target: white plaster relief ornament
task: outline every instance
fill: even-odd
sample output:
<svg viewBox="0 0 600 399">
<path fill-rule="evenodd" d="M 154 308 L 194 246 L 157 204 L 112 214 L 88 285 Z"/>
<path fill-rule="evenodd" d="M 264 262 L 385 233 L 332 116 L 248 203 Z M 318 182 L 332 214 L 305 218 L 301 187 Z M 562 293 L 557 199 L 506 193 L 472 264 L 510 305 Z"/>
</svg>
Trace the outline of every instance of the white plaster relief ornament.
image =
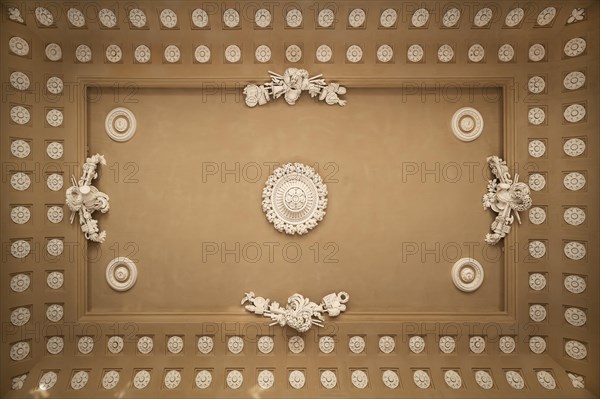
<svg viewBox="0 0 600 399">
<path fill-rule="evenodd" d="M 209 387 L 212 381 L 212 374 L 207 370 L 200 370 L 197 374 L 195 380 L 196 386 L 200 389 L 205 389 Z"/>
<path fill-rule="evenodd" d="M 545 26 L 551 23 L 556 15 L 557 12 L 556 8 L 552 7 L 547 7 L 538 14 L 537 20 L 537 24 L 540 26 Z"/>
<path fill-rule="evenodd" d="M 108 212 L 109 208 L 109 197 L 95 187 L 91 185 L 92 180 L 98 177 L 96 170 L 99 164 L 106 165 L 106 161 L 103 155 L 96 154 L 88 158 L 83 166 L 83 173 L 78 182 L 73 175 L 72 180 L 73 185 L 66 190 L 66 203 L 72 213 L 70 220 L 72 224 L 76 213 L 79 215 L 79 220 L 81 228 L 87 240 L 103 243 L 107 235 L 105 231 L 99 231 L 98 226 L 98 222 L 92 218 L 93 212 L 98 210 L 102 213 Z"/>
<path fill-rule="evenodd" d="M 12 378 L 12 384 L 11 386 L 12 390 L 20 390 L 23 386 L 26 380 L 28 375 L 26 374 L 25 374 Z"/>
<path fill-rule="evenodd" d="M 291 386 L 295 389 L 301 389 L 305 384 L 305 377 L 303 372 L 299 370 L 293 370 L 289 375 L 288 382 L 289 380 L 290 386 Z"/>
<path fill-rule="evenodd" d="M 134 262 L 125 257 L 119 257 L 112 259 L 107 266 L 105 276 L 107 282 L 112 289 L 116 291 L 127 291 L 134 285 L 137 279 L 137 268 Z"/>
<path fill-rule="evenodd" d="M 346 304 L 349 300 L 349 296 L 346 292 L 332 293 L 324 297 L 319 305 L 299 294 L 295 294 L 289 297 L 285 308 L 280 306 L 277 302 L 270 303 L 270 300 L 262 297 L 256 297 L 254 292 L 247 292 L 241 302 L 243 306 L 247 301 L 248 305 L 245 306 L 246 310 L 265 317 L 269 317 L 273 321 L 270 325 L 288 326 L 300 332 L 306 332 L 314 325 L 323 327 L 323 314 L 326 313 L 331 317 L 336 317 L 342 312 L 346 310 Z"/>
<path fill-rule="evenodd" d="M 11 151 L 12 155 L 18 158 L 26 158 L 31 152 L 31 147 L 27 141 L 19 139 L 12 141 L 11 146 Z"/>
<path fill-rule="evenodd" d="M 249 107 L 253 107 L 257 105 L 264 105 L 272 99 L 277 99 L 283 96 L 286 102 L 290 105 L 294 105 L 303 91 L 308 91 L 311 97 L 317 97 L 320 101 L 324 101 L 329 105 L 339 104 L 341 106 L 346 105 L 346 100 L 341 100 L 338 96 L 346 93 L 346 88 L 336 83 L 327 84 L 320 74 L 310 78 L 306 69 L 287 68 L 282 76 L 269 70 L 271 77 L 271 81 L 260 85 L 250 84 L 245 87 L 243 93 L 246 96 L 245 101 Z"/>
<path fill-rule="evenodd" d="M 546 349 L 547 344 L 544 338 L 539 336 L 534 336 L 529 339 L 529 347 L 531 351 L 532 352 L 536 354 L 540 354 L 544 352 Z"/>
<path fill-rule="evenodd" d="M 46 346 L 47 350 L 50 354 L 55 355 L 59 353 L 63 350 L 64 346 L 64 341 L 62 337 L 54 336 L 50 338 L 49 338 Z"/>
<path fill-rule="evenodd" d="M 387 370 L 383 372 L 382 379 L 385 386 L 391 389 L 396 389 L 399 385 L 399 379 L 398 375 L 395 371 L 391 370 Z"/>
</svg>

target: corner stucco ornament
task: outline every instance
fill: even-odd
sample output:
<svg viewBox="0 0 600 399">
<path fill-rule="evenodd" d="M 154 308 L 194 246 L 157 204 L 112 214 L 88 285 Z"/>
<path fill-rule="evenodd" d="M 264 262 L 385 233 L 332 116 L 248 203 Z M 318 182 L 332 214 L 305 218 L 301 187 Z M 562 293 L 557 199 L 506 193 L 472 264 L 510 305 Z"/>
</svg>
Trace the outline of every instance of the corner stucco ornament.
<svg viewBox="0 0 600 399">
<path fill-rule="evenodd" d="M 244 88 L 243 93 L 246 96 L 245 101 L 249 107 L 254 107 L 257 105 L 264 105 L 272 99 L 276 99 L 282 96 L 289 105 L 294 105 L 303 91 L 308 91 L 311 97 L 318 97 L 319 101 L 324 101 L 329 105 L 339 104 L 341 106 L 345 106 L 347 102 L 339 98 L 339 95 L 346 94 L 346 88 L 336 83 L 331 83 L 327 84 L 320 74 L 313 77 L 309 77 L 308 71 L 304 69 L 292 68 L 287 68 L 282 75 L 269 71 L 271 77 L 271 81 L 260 85 L 250 84 Z"/>
<path fill-rule="evenodd" d="M 107 235 L 105 231 L 99 231 L 98 222 L 92 218 L 93 212 L 98 210 L 102 213 L 108 212 L 109 208 L 109 199 L 108 195 L 100 191 L 95 187 L 91 185 L 93 179 L 98 177 L 96 170 L 99 164 L 106 165 L 106 161 L 103 155 L 97 154 L 87 158 L 83 168 L 83 173 L 78 182 L 72 175 L 72 186 L 66 190 L 66 204 L 72 212 L 70 222 L 73 223 L 76 213 L 79 213 L 79 220 L 81 228 L 87 240 L 103 243 Z"/>
<path fill-rule="evenodd" d="M 492 156 L 487 158 L 487 160 L 492 172 L 497 178 L 488 181 L 488 193 L 483 196 L 483 205 L 484 209 L 490 208 L 498 214 L 491 226 L 492 233 L 488 233 L 485 239 L 486 243 L 493 245 L 497 243 L 509 233 L 515 216 L 520 224 L 521 221 L 518 212 L 525 211 L 530 208 L 532 204 L 532 200 L 530 196 L 530 190 L 526 183 L 518 182 L 518 175 L 515 175 L 515 181 L 511 180 L 506 162 L 497 156 Z M 511 214 L 514 210 L 514 216 Z"/>
<path fill-rule="evenodd" d="M 278 324 L 283 327 L 286 325 L 300 332 L 306 332 L 314 325 L 323 327 L 323 314 L 326 313 L 331 317 L 335 317 L 346 310 L 346 304 L 349 300 L 349 294 L 345 292 L 327 294 L 322 300 L 320 304 L 317 304 L 297 293 L 294 294 L 288 298 L 286 308 L 282 307 L 276 302 L 270 303 L 270 299 L 266 299 L 262 297 L 256 297 L 254 291 L 247 292 L 241 302 L 242 305 L 249 303 L 244 307 L 247 311 L 270 318 L 274 321 L 269 325 L 272 326 Z"/>
</svg>

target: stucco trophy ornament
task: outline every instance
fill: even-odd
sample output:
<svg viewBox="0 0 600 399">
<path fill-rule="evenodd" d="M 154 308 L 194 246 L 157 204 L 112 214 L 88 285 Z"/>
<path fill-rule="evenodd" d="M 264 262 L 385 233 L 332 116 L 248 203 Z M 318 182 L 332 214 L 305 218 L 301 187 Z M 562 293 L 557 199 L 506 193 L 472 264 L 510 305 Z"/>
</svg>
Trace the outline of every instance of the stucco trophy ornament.
<svg viewBox="0 0 600 399">
<path fill-rule="evenodd" d="M 486 243 L 493 245 L 497 243 L 509 233 L 515 216 L 520 224 L 521 221 L 518 212 L 527 211 L 532 205 L 532 200 L 530 196 L 530 190 L 526 183 L 518 182 L 518 175 L 515 175 L 514 183 L 511 179 L 506 162 L 497 156 L 492 156 L 487 158 L 487 160 L 492 172 L 497 178 L 488 181 L 488 193 L 483 196 L 483 205 L 484 209 L 490 208 L 498 214 L 491 226 L 492 233 L 488 233 L 485 239 Z"/>
<path fill-rule="evenodd" d="M 317 97 L 320 101 L 324 101 L 329 105 L 333 105 L 338 104 L 342 106 L 346 105 L 346 100 L 339 99 L 339 95 L 346 94 L 346 88 L 336 83 L 331 83 L 327 84 L 320 74 L 310 78 L 306 69 L 289 68 L 284 71 L 283 76 L 269 70 L 271 81 L 260 85 L 250 84 L 244 88 L 243 93 L 246 96 L 245 101 L 249 107 L 254 107 L 257 105 L 264 105 L 272 99 L 276 99 L 283 96 L 286 102 L 290 105 L 294 105 L 303 91 L 308 91 L 311 97 Z"/>
<path fill-rule="evenodd" d="M 283 327 L 286 325 L 300 332 L 307 332 L 314 324 L 322 328 L 324 319 L 323 314 L 326 313 L 331 317 L 336 317 L 346 310 L 346 304 L 349 300 L 349 294 L 345 292 L 327 294 L 318 305 L 300 294 L 296 293 L 288 298 L 286 307 L 282 307 L 276 302 L 270 302 L 270 299 L 255 296 L 254 291 L 247 292 L 241 302 L 242 305 L 249 303 L 244 307 L 247 311 L 270 318 L 274 321 L 269 325 L 272 326 L 278 324 Z"/>
<path fill-rule="evenodd" d="M 92 185 L 92 180 L 98 177 L 97 168 L 99 164 L 106 165 L 106 161 L 103 155 L 97 154 L 87 158 L 83 168 L 83 172 L 81 177 L 78 182 L 73 175 L 71 179 L 73 185 L 66 190 L 66 204 L 72 212 L 70 222 L 73 223 L 76 213 L 79 214 L 79 220 L 81 228 L 87 240 L 103 243 L 107 235 L 105 231 L 99 231 L 97 220 L 93 219 L 92 215 L 95 210 L 105 214 L 109 209 L 109 199 L 108 195 L 100 191 Z"/>
</svg>

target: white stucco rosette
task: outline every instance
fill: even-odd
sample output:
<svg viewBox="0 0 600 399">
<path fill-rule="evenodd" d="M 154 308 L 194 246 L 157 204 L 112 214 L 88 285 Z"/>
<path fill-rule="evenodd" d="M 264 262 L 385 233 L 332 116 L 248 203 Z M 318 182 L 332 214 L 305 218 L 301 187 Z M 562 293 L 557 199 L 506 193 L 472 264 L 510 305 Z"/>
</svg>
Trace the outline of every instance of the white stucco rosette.
<svg viewBox="0 0 600 399">
<path fill-rule="evenodd" d="M 327 207 L 327 187 L 320 176 L 312 167 L 299 163 L 288 163 L 274 170 L 265 184 L 262 194 L 262 208 L 266 215 L 267 219 L 279 231 L 292 235 L 297 234 L 302 235 L 317 226 L 318 222 L 322 221 Z"/>
</svg>

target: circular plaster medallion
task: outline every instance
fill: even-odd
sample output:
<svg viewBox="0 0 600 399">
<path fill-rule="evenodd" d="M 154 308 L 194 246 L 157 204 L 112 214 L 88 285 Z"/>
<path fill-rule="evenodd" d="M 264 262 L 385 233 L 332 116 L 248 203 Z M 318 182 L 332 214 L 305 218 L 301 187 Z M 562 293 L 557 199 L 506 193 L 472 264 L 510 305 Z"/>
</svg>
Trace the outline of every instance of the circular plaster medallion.
<svg viewBox="0 0 600 399">
<path fill-rule="evenodd" d="M 547 7 L 538 14 L 537 20 L 537 24 L 541 26 L 545 26 L 551 23 L 554 18 L 555 18 L 557 10 L 553 7 Z"/>
<path fill-rule="evenodd" d="M 446 383 L 450 388 L 455 389 L 459 389 L 462 385 L 462 379 L 458 373 L 454 370 L 447 370 L 444 374 L 444 379 Z"/>
<path fill-rule="evenodd" d="M 11 119 L 17 124 L 23 125 L 28 123 L 30 120 L 31 116 L 29 110 L 22 106 L 18 105 L 13 107 L 12 106 L 10 113 Z"/>
<path fill-rule="evenodd" d="M 299 370 L 293 370 L 290 374 L 288 380 L 291 386 L 296 389 L 301 389 L 305 384 L 305 377 L 303 372 Z"/>
<path fill-rule="evenodd" d="M 47 307 L 46 316 L 49 321 L 56 322 L 60 321 L 63 318 L 64 312 L 63 306 L 58 304 L 53 304 Z"/>
<path fill-rule="evenodd" d="M 169 45 L 165 48 L 164 52 L 164 56 L 166 61 L 170 63 L 175 63 L 179 61 L 180 59 L 181 53 L 179 48 L 175 45 Z"/>
<path fill-rule="evenodd" d="M 319 348 L 321 352 L 327 354 L 331 353 L 334 350 L 335 346 L 335 342 L 333 337 L 329 336 L 321 336 L 319 340 Z"/>
<path fill-rule="evenodd" d="M 584 175 L 578 172 L 571 172 L 565 176 L 564 181 L 564 186 L 568 189 L 572 191 L 577 191 L 584 187 L 586 183 L 586 180 Z"/>
<path fill-rule="evenodd" d="M 83 13 L 83 12 L 76 8 L 70 8 L 67 12 L 67 17 L 71 25 L 78 28 L 85 26 L 85 17 Z"/>
<path fill-rule="evenodd" d="M 585 346 L 580 342 L 575 340 L 571 340 L 566 342 L 565 346 L 565 350 L 568 356 L 574 359 L 579 360 L 585 359 L 587 356 L 587 350 Z"/>
<path fill-rule="evenodd" d="M 579 71 L 573 71 L 566 75 L 563 81 L 564 87 L 569 90 L 575 90 L 581 88 L 585 83 L 586 78 L 585 74 Z"/>
<path fill-rule="evenodd" d="M 9 354 L 11 359 L 15 361 L 19 361 L 24 359 L 29 355 L 30 351 L 30 346 L 27 342 L 21 341 L 22 342 L 18 342 L 11 346 L 10 352 Z"/>
<path fill-rule="evenodd" d="M 106 48 L 106 52 L 105 52 L 107 60 L 112 63 L 117 63 L 121 61 L 122 57 L 122 52 L 121 47 L 115 44 L 111 44 Z"/>
<path fill-rule="evenodd" d="M 151 55 L 151 51 L 149 47 L 145 45 L 141 45 L 137 46 L 134 52 L 134 56 L 137 62 L 143 64 L 144 64 L 150 61 Z"/>
<path fill-rule="evenodd" d="M 474 44 L 469 48 L 468 53 L 468 57 L 470 61 L 476 63 L 482 61 L 484 57 L 485 53 L 484 47 L 479 44 Z"/>
<path fill-rule="evenodd" d="M 143 354 L 148 354 L 152 351 L 153 347 L 153 340 L 152 338 L 147 336 L 143 336 L 138 339 L 137 346 L 138 351 Z"/>
<path fill-rule="evenodd" d="M 542 141 L 538 140 L 532 140 L 529 142 L 528 151 L 529 153 L 532 157 L 537 158 L 543 156 L 546 150 L 546 146 L 545 145 Z"/>
<path fill-rule="evenodd" d="M 243 381 L 243 376 L 241 372 L 237 370 L 232 370 L 228 372 L 226 380 L 228 387 L 232 389 L 237 389 L 242 385 Z"/>
<path fill-rule="evenodd" d="M 327 28 L 332 26 L 335 19 L 335 17 L 334 12 L 330 9 L 326 8 L 322 10 L 321 10 L 318 15 L 318 24 L 320 27 Z"/>
<path fill-rule="evenodd" d="M 367 387 L 368 383 L 368 377 L 366 373 L 362 370 L 354 370 L 351 375 L 351 379 L 352 383 L 355 387 L 359 389 L 363 389 Z"/>
<path fill-rule="evenodd" d="M 453 27 L 458 23 L 459 19 L 460 19 L 461 13 L 459 9 L 454 7 L 447 10 L 443 17 L 442 22 L 443 26 L 448 28 Z"/>
<path fill-rule="evenodd" d="M 564 47 L 564 54 L 570 57 L 574 57 L 580 55 L 585 51 L 586 47 L 586 41 L 582 38 L 573 38 L 566 43 Z"/>
<path fill-rule="evenodd" d="M 196 386 L 200 389 L 205 389 L 209 387 L 212 381 L 212 375 L 210 371 L 206 370 L 199 370 L 197 374 L 195 380 Z"/>
<path fill-rule="evenodd" d="M 536 173 L 530 175 L 528 180 L 528 184 L 532 190 L 537 191 L 541 191 L 545 186 L 546 182 L 544 176 L 540 174 Z"/>
<path fill-rule="evenodd" d="M 545 55 L 545 50 L 544 46 L 538 43 L 533 45 L 529 48 L 529 60 L 533 61 L 534 62 L 538 62 L 544 59 Z"/>
<path fill-rule="evenodd" d="M 470 258 L 461 258 L 453 266 L 451 271 L 452 281 L 459 290 L 466 292 L 471 292 L 477 290 L 483 282 L 484 278 L 484 270 L 481 264 L 477 260 Z"/>
<path fill-rule="evenodd" d="M 16 71 L 11 73 L 10 78 L 10 82 L 11 84 L 15 89 L 23 91 L 28 89 L 30 85 L 30 80 L 28 76 L 24 73 L 22 72 Z"/>
<path fill-rule="evenodd" d="M 47 282 L 48 287 L 52 289 L 60 289 L 64 283 L 64 276 L 62 272 L 61 272 L 56 271 L 49 273 L 46 280 Z"/>
<path fill-rule="evenodd" d="M 359 8 L 356 8 L 351 11 L 349 15 L 348 20 L 350 26 L 356 28 L 361 27 L 365 22 L 366 18 L 366 14 L 364 10 Z"/>
<path fill-rule="evenodd" d="M 532 76 L 528 81 L 528 89 L 530 93 L 537 94 L 541 93 L 545 90 L 545 86 L 546 86 L 544 78 L 540 76 Z"/>
<path fill-rule="evenodd" d="M 413 353 L 418 354 L 422 352 L 425 348 L 425 341 L 423 337 L 419 336 L 412 336 L 409 340 L 409 348 Z"/>
<path fill-rule="evenodd" d="M 199 351 L 203 354 L 207 354 L 211 352 L 214 346 L 214 343 L 212 337 L 208 336 L 202 336 L 198 338 L 198 341 L 197 346 Z"/>
<path fill-rule="evenodd" d="M 393 51 L 392 47 L 386 44 L 383 44 L 378 48 L 377 53 L 377 57 L 380 62 L 385 63 L 390 62 L 393 57 Z"/>
<path fill-rule="evenodd" d="M 11 213 L 11 218 L 14 223 L 19 224 L 23 224 L 27 223 L 30 219 L 31 214 L 29 209 L 27 207 L 21 206 L 16 206 L 12 208 Z"/>
<path fill-rule="evenodd" d="M 60 159 L 63 155 L 63 147 L 61 143 L 57 142 L 52 142 L 48 144 L 46 151 L 47 155 L 52 159 Z"/>
<path fill-rule="evenodd" d="M 382 27 L 389 28 L 394 26 L 397 20 L 397 13 L 396 9 L 388 8 L 381 13 L 380 18 L 380 24 Z"/>
<path fill-rule="evenodd" d="M 429 18 L 429 12 L 428 10 L 424 8 L 420 8 L 415 11 L 412 16 L 411 21 L 413 26 L 416 27 L 421 27 L 425 26 Z"/>
<path fill-rule="evenodd" d="M 391 370 L 386 370 L 383 372 L 382 379 L 385 386 L 391 389 L 396 389 L 399 385 L 399 379 L 398 375 L 395 371 Z"/>
<path fill-rule="evenodd" d="M 64 339 L 61 337 L 57 336 L 53 336 L 48 339 L 47 343 L 46 348 L 48 352 L 49 353 L 53 355 L 59 354 L 63 349 L 64 347 Z"/>
<path fill-rule="evenodd" d="M 529 306 L 529 315 L 531 320 L 536 322 L 540 322 L 546 319 L 547 313 L 546 308 L 542 305 L 536 304 Z"/>
<path fill-rule="evenodd" d="M 141 370 L 136 373 L 134 377 L 133 382 L 134 387 L 138 389 L 142 389 L 144 388 L 150 383 L 151 377 L 150 373 L 146 370 Z"/>
<path fill-rule="evenodd" d="M 137 8 L 134 8 L 130 10 L 129 15 L 129 20 L 132 25 L 137 28 L 141 28 L 145 27 L 147 22 L 147 18 L 145 14 L 141 9 Z"/>
<path fill-rule="evenodd" d="M 565 310 L 564 316 L 566 321 L 570 324 L 577 327 L 583 326 L 587 322 L 587 317 L 585 312 L 578 308 L 570 307 Z"/>
<path fill-rule="evenodd" d="M 22 258 L 26 257 L 30 252 L 31 247 L 30 246 L 29 242 L 28 242 L 24 240 L 15 240 L 11 245 L 11 252 L 12 256 L 19 259 Z"/>
<path fill-rule="evenodd" d="M 455 349 L 456 344 L 454 338 L 450 336 L 442 336 L 439 341 L 439 347 L 442 353 L 448 354 L 453 352 Z"/>
<path fill-rule="evenodd" d="M 415 370 L 413 374 L 413 380 L 416 386 L 422 389 L 425 389 L 429 387 L 431 383 L 430 378 L 427 372 L 423 370 Z"/>
<path fill-rule="evenodd" d="M 586 281 L 582 277 L 575 275 L 570 275 L 565 277 L 564 281 L 564 285 L 567 290 L 572 293 L 576 294 L 580 294 L 586 290 Z"/>
<path fill-rule="evenodd" d="M 302 51 L 300 47 L 296 45 L 291 45 L 289 46 L 288 46 L 285 53 L 287 61 L 294 63 L 297 62 L 301 59 L 302 55 Z"/>
<path fill-rule="evenodd" d="M 262 193 L 262 208 L 266 215 L 268 221 L 273 224 L 276 230 L 290 234 L 305 234 L 310 230 L 317 226 L 318 222 L 323 220 L 327 203 L 327 187 L 323 182 L 320 176 L 310 167 L 300 163 L 289 163 L 274 170 L 272 175 L 268 178 Z"/>
<path fill-rule="evenodd" d="M 573 138 L 566 141 L 563 147 L 564 152 L 569 156 L 574 157 L 581 155 L 585 151 L 586 145 L 583 140 L 577 138 Z"/>
<path fill-rule="evenodd" d="M 510 62 L 513 60 L 514 56 L 514 51 L 513 47 L 509 44 L 504 44 L 499 48 L 498 53 L 498 57 L 501 62 Z"/>
<path fill-rule="evenodd" d="M 546 278 L 543 274 L 539 273 L 532 273 L 529 277 L 529 284 L 530 288 L 536 291 L 539 291 L 545 288 L 546 284 L 547 283 Z"/>
<path fill-rule="evenodd" d="M 261 45 L 256 48 L 255 55 L 256 60 L 262 63 L 268 62 L 271 58 L 271 49 L 266 45 Z"/>
<path fill-rule="evenodd" d="M 395 347 L 395 341 L 393 337 L 389 336 L 381 336 L 379 340 L 379 348 L 383 353 L 388 354 L 393 352 Z"/>
<path fill-rule="evenodd" d="M 92 52 L 90 47 L 84 44 L 80 44 L 76 49 L 75 55 L 77 60 L 81 63 L 87 63 L 91 61 L 92 57 Z"/>
<path fill-rule="evenodd" d="M 35 10 L 35 15 L 38 22 L 42 25 L 48 27 L 48 26 L 52 26 L 54 23 L 54 17 L 50 11 L 47 8 L 43 7 L 37 7 Z"/>
<path fill-rule="evenodd" d="M 416 44 L 413 44 L 408 48 L 407 53 L 407 58 L 412 62 L 416 63 L 421 61 L 424 55 L 424 53 L 423 49 L 420 45 Z"/>
<path fill-rule="evenodd" d="M 331 48 L 327 45 L 323 44 L 318 47 L 316 51 L 316 57 L 319 62 L 328 62 L 331 60 L 332 56 L 332 52 Z"/>
<path fill-rule="evenodd" d="M 292 9 L 287 12 L 286 17 L 286 23 L 288 27 L 296 28 L 301 26 L 303 17 L 301 11 L 297 9 Z"/>
<path fill-rule="evenodd" d="M 192 21 L 195 26 L 199 28 L 203 28 L 207 26 L 208 24 L 208 15 L 206 11 L 200 8 L 196 8 L 192 13 Z"/>
<path fill-rule="evenodd" d="M 485 350 L 486 343 L 484 338 L 481 336 L 472 336 L 469 341 L 469 345 L 470 349 L 473 353 L 480 354 Z"/>
<path fill-rule="evenodd" d="M 175 12 L 173 10 L 169 9 L 165 9 L 161 11 L 160 16 L 160 20 L 162 25 L 166 28 L 171 29 L 176 27 L 177 23 L 177 16 Z"/>
<path fill-rule="evenodd" d="M 228 348 L 230 352 L 234 354 L 238 354 L 242 352 L 244 346 L 244 342 L 241 336 L 233 336 L 228 338 Z"/>
<path fill-rule="evenodd" d="M 117 23 L 117 19 L 115 13 L 110 9 L 104 8 L 99 11 L 99 20 L 102 25 L 107 28 L 113 28 L 115 27 Z"/>
<path fill-rule="evenodd" d="M 51 371 L 44 373 L 40 379 L 39 384 L 39 389 L 43 391 L 51 389 L 56 383 L 58 377 L 56 373 L 52 371 Z"/>
<path fill-rule="evenodd" d="M 124 142 L 130 140 L 135 133 L 137 124 L 135 116 L 129 109 L 122 107 L 117 107 L 109 112 L 105 120 L 105 130 L 111 139 L 118 142 Z"/>
<path fill-rule="evenodd" d="M 274 375 L 272 371 L 268 370 L 262 370 L 259 374 L 257 380 L 259 386 L 263 389 L 268 389 L 272 387 L 274 383 Z"/>
<path fill-rule="evenodd" d="M 566 209 L 563 216 L 566 223 L 575 226 L 582 224 L 585 220 L 586 215 L 583 209 L 575 207 L 571 207 Z"/>
<path fill-rule="evenodd" d="M 472 141 L 481 135 L 484 125 L 484 121 L 480 112 L 471 107 L 464 107 L 457 110 L 454 114 L 451 121 L 451 125 L 453 133 L 459 140 L 467 142 Z"/>
<path fill-rule="evenodd" d="M 239 25 L 240 21 L 240 16 L 237 10 L 230 8 L 226 10 L 225 9 L 223 16 L 223 20 L 225 25 L 229 28 L 233 28 Z"/>
<path fill-rule="evenodd" d="M 48 241 L 46 248 L 48 253 L 53 256 L 60 256 L 62 253 L 64 249 L 64 244 L 62 240 L 60 239 L 52 239 Z"/>
<path fill-rule="evenodd" d="M 178 336 L 170 336 L 167 342 L 167 348 L 169 352 L 173 354 L 177 354 L 181 352 L 183 350 L 184 342 L 182 338 Z"/>
<path fill-rule="evenodd" d="M 194 54 L 195 58 L 198 63 L 206 63 L 210 61 L 210 58 L 211 54 L 210 50 L 207 46 L 203 45 L 199 45 L 195 50 Z"/>
<path fill-rule="evenodd" d="M 272 351 L 274 347 L 274 341 L 272 337 L 268 336 L 261 336 L 258 341 L 257 345 L 260 352 L 264 354 L 269 354 L 267 353 L 273 352 Z"/>
<path fill-rule="evenodd" d="M 543 208 L 538 207 L 534 207 L 529 210 L 529 219 L 531 223 L 537 225 L 541 224 L 545 221 L 546 217 L 546 213 Z"/>
<path fill-rule="evenodd" d="M 21 307 L 14 309 L 11 313 L 10 319 L 12 324 L 17 327 L 22 326 L 28 323 L 31 317 L 31 313 L 29 309 L 25 307 Z"/>
<path fill-rule="evenodd" d="M 330 370 L 325 370 L 321 372 L 320 380 L 323 387 L 327 389 L 331 389 L 335 387 L 337 384 L 337 378 L 335 374 L 335 373 Z"/>
<path fill-rule="evenodd" d="M 31 183 L 31 181 L 30 177 L 26 174 L 22 172 L 16 172 L 18 173 L 14 173 L 11 177 L 11 185 L 14 189 L 19 191 L 23 191 L 29 188 Z"/>
<path fill-rule="evenodd" d="M 515 350 L 516 344 L 514 338 L 510 336 L 501 336 L 499 342 L 499 347 L 502 352 L 506 354 L 510 354 L 511 353 Z"/>
<path fill-rule="evenodd" d="M 164 383 L 166 388 L 169 389 L 175 389 L 180 384 L 181 380 L 181 373 L 177 370 L 171 370 L 166 373 L 166 374 L 164 378 Z"/>
<path fill-rule="evenodd" d="M 47 213 L 47 217 L 50 222 L 55 224 L 60 223 L 63 219 L 64 216 L 62 207 L 58 206 L 51 206 L 50 208 L 49 206 Z"/>
<path fill-rule="evenodd" d="M 565 256 L 570 259 L 575 260 L 579 260 L 586 256 L 586 247 L 582 244 L 578 242 L 572 242 L 565 244 L 564 249 Z"/>
<path fill-rule="evenodd" d="M 264 28 L 268 27 L 271 23 L 272 18 L 271 13 L 269 10 L 263 8 L 258 10 L 257 10 L 255 14 L 255 24 L 259 27 Z"/>
<path fill-rule="evenodd" d="M 546 349 L 546 345 L 547 347 L 546 341 L 543 337 L 537 336 L 531 336 L 529 340 L 529 347 L 531 351 L 532 352 L 536 354 L 540 354 L 543 353 Z"/>
<path fill-rule="evenodd" d="M 453 48 L 449 45 L 447 44 L 443 44 L 445 45 L 440 46 L 438 50 L 438 60 L 441 62 L 446 63 L 450 62 L 453 58 L 454 56 L 454 52 Z"/>
<path fill-rule="evenodd" d="M 87 354 L 91 353 L 94 347 L 94 341 L 92 337 L 90 336 L 83 336 L 79 338 L 78 343 L 78 348 L 79 352 L 83 354 Z M 110 339 L 109 341 L 109 351 L 111 347 L 110 343 Z"/>
<path fill-rule="evenodd" d="M 529 109 L 528 115 L 528 119 L 530 123 L 534 125 L 538 125 L 542 124 L 545 120 L 545 112 L 542 108 L 536 107 Z"/>
<path fill-rule="evenodd" d="M 568 122 L 575 123 L 580 121 L 584 118 L 586 114 L 586 110 L 584 106 L 579 104 L 572 104 L 565 109 L 564 113 L 564 117 Z"/>
<path fill-rule="evenodd" d="M 10 286 L 12 291 L 19 293 L 23 292 L 29 288 L 30 284 L 30 277 L 25 274 L 21 273 L 11 277 Z"/>
<path fill-rule="evenodd" d="M 116 354 L 120 353 L 123 349 L 124 345 L 124 341 L 122 337 L 118 336 L 111 336 L 108 340 L 107 346 L 109 351 L 114 354 Z"/>
<path fill-rule="evenodd" d="M 59 94 L 63 91 L 64 85 L 62 79 L 56 76 L 53 76 L 48 79 L 46 83 L 46 87 L 49 93 L 54 94 Z"/>
<path fill-rule="evenodd" d="M 505 372 L 505 374 L 507 382 L 512 388 L 520 390 L 524 388 L 525 385 L 522 376 L 516 371 L 510 370 Z"/>
<path fill-rule="evenodd" d="M 115 388 L 119 381 L 120 377 L 120 375 L 118 371 L 114 370 L 110 370 L 105 373 L 102 379 L 102 384 L 103 388 L 109 390 Z"/>
<path fill-rule="evenodd" d="M 18 139 L 11 142 L 11 151 L 12 155 L 18 158 L 24 158 L 28 156 L 31 152 L 31 148 L 28 142 L 25 141 L 20 139 Z"/>
<path fill-rule="evenodd" d="M 17 55 L 22 56 L 27 56 L 29 53 L 30 49 L 29 45 L 27 41 L 20 37 L 14 36 L 16 37 L 12 37 L 9 41 L 9 47 L 12 52 Z"/>
<path fill-rule="evenodd" d="M 482 388 L 488 390 L 486 389 L 491 389 L 493 386 L 493 380 L 491 376 L 487 371 L 481 370 L 477 370 L 475 373 L 475 379 L 478 385 Z"/>
<path fill-rule="evenodd" d="M 361 61 L 363 54 L 362 48 L 360 46 L 356 45 L 352 45 L 347 48 L 346 56 L 347 60 L 353 63 L 357 63 L 357 62 Z"/>
<path fill-rule="evenodd" d="M 510 27 L 514 27 L 518 26 L 521 22 L 525 14 L 523 9 L 521 8 L 516 8 L 514 9 L 510 10 L 505 19 L 505 22 L 506 26 Z"/>
<path fill-rule="evenodd" d="M 483 27 L 487 25 L 491 20 L 493 15 L 493 11 L 489 8 L 486 7 L 479 10 L 476 14 L 474 18 L 474 22 L 475 26 L 479 27 Z"/>
<path fill-rule="evenodd" d="M 225 50 L 225 57 L 228 62 L 233 63 L 239 62 L 241 58 L 241 49 L 236 45 L 229 45 Z"/>
<path fill-rule="evenodd" d="M 47 112 L 46 119 L 48 124 L 53 127 L 57 127 L 62 125 L 64 118 L 63 114 L 60 110 L 54 109 L 52 109 Z"/>
<path fill-rule="evenodd" d="M 302 337 L 298 336 L 291 336 L 288 341 L 288 345 L 289 349 L 292 353 L 297 354 L 301 353 L 304 349 L 305 345 L 304 340 Z"/>
<path fill-rule="evenodd" d="M 537 379 L 541 386 L 547 389 L 552 390 L 556 388 L 556 383 L 554 377 L 548 372 L 543 370 L 536 372 Z"/>
<path fill-rule="evenodd" d="M 110 261 L 107 266 L 105 275 L 107 282 L 112 289 L 116 291 L 127 291 L 134 285 L 137 279 L 137 268 L 134 262 L 125 257 L 117 257 Z"/>
<path fill-rule="evenodd" d="M 350 351 L 356 354 L 362 353 L 364 351 L 365 347 L 365 341 L 363 337 L 359 336 L 354 336 L 349 339 L 349 347 Z"/>
</svg>

